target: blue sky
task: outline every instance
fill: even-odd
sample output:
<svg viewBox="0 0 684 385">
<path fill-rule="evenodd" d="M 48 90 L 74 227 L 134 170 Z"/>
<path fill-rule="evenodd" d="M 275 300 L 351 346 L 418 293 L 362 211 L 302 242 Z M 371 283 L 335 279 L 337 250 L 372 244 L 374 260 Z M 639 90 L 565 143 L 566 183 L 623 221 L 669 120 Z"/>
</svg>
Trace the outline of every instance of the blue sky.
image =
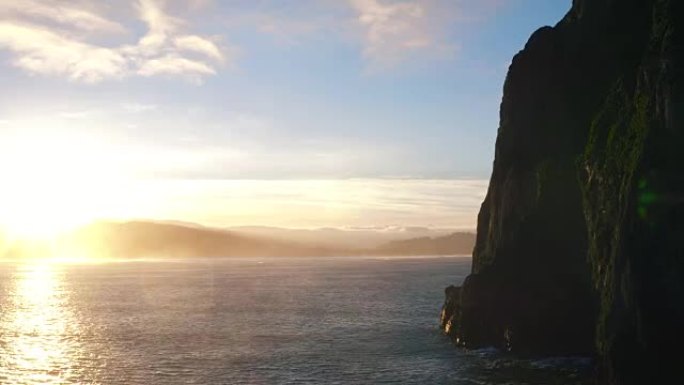
<svg viewBox="0 0 684 385">
<path fill-rule="evenodd" d="M 80 179 L 90 178 L 169 181 L 220 180 L 487 180 L 491 169 L 502 87 L 509 62 L 537 27 L 556 23 L 570 7 L 571 0 L 298 0 L 187 0 L 125 0 L 114 2 L 41 0 L 0 1 L 0 142 L 7 164 L 38 163 L 25 171 L 38 179 L 65 168 L 64 157 L 75 170 L 63 178 Z M 419 223 L 433 224 L 432 217 Z M 218 219 L 211 224 L 230 224 Z"/>
</svg>

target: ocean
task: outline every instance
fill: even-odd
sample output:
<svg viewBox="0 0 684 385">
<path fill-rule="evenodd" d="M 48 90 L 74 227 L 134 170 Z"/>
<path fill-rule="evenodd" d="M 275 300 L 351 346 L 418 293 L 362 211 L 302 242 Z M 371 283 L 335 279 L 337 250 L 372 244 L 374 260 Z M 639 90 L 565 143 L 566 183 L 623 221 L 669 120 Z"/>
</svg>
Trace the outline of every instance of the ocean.
<svg viewBox="0 0 684 385">
<path fill-rule="evenodd" d="M 462 281 L 470 270 L 470 257 L 383 258 L 341 257 L 337 258 L 269 258 L 125 261 L 105 263 L 85 263 L 7 262 L 0 264 L 0 384 L 431 384 L 585 384 L 590 362 L 584 358 L 527 359 L 510 357 L 491 349 L 465 351 L 455 348 L 437 327 L 444 287 Z"/>
</svg>

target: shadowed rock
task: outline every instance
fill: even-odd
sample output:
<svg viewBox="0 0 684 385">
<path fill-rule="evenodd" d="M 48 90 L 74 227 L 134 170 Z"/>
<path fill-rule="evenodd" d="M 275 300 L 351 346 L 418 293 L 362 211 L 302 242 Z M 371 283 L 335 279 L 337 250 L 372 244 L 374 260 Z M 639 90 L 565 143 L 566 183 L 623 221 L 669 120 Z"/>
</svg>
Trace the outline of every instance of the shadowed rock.
<svg viewBox="0 0 684 385">
<path fill-rule="evenodd" d="M 494 166 L 489 190 L 480 210 L 472 273 L 459 290 L 448 290 L 441 324 L 458 343 L 467 347 L 496 346 L 516 352 L 540 354 L 598 354 L 602 382 L 617 384 L 658 383 L 679 366 L 674 352 L 684 341 L 681 328 L 684 323 L 684 175 L 684 92 L 682 88 L 684 43 L 684 6 L 680 0 L 576 0 L 567 16 L 554 27 L 544 27 L 533 34 L 523 51 L 514 57 L 504 87 Z"/>
</svg>

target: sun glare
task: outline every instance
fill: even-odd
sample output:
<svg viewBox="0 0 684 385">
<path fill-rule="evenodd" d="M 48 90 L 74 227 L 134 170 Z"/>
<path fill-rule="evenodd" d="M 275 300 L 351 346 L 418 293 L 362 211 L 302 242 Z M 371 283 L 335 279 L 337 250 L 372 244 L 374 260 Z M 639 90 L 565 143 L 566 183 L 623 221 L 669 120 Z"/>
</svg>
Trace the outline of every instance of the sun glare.
<svg viewBox="0 0 684 385">
<path fill-rule="evenodd" d="M 0 193 L 0 225 L 6 237 L 25 240 L 46 240 L 75 227 L 95 219 L 101 209 L 102 202 L 111 196 L 111 182 L 118 173 L 116 169 L 112 167 L 111 154 L 101 153 L 86 140 L 76 137 L 29 137 L 14 138 L 10 146 L 5 146 L 0 156 L 0 170 L 3 180 L 3 187 Z"/>
</svg>

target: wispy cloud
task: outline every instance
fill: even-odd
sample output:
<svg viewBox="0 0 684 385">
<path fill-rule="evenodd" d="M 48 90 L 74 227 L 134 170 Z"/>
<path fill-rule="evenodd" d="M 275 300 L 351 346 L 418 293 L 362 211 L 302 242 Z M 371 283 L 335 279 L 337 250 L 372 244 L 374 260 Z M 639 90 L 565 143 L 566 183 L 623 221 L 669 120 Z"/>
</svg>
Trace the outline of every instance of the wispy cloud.
<svg viewBox="0 0 684 385">
<path fill-rule="evenodd" d="M 451 58 L 458 49 L 458 43 L 450 33 L 459 22 L 476 19 L 483 10 L 498 6 L 510 0 L 486 0 L 466 6 L 459 0 L 305 0 L 290 2 L 238 0 L 228 4 L 209 0 L 124 0 L 117 2 L 119 20 L 115 19 L 106 4 L 92 0 L 71 1 L 61 0 L 0 0 L 0 47 L 13 53 L 12 64 L 32 74 L 65 76 L 73 80 L 91 83 L 134 76 L 180 76 L 198 83 L 207 77 L 216 74 L 221 67 L 234 65 L 239 49 L 226 42 L 226 36 L 206 36 L 191 30 L 189 18 L 203 16 L 202 20 L 213 20 L 206 17 L 208 12 L 218 11 L 222 19 L 227 20 L 227 32 L 236 27 L 271 35 L 279 42 L 290 45 L 317 38 L 338 38 L 357 45 L 370 70 L 384 70 L 410 60 L 439 57 Z M 132 14 L 147 27 L 137 35 L 131 19 L 122 17 Z"/>
<path fill-rule="evenodd" d="M 186 35 L 177 37 L 174 40 L 174 44 L 176 48 L 182 51 L 186 51 L 198 53 L 219 61 L 224 61 L 224 55 L 214 42 L 202 37 L 195 35 Z"/>
<path fill-rule="evenodd" d="M 356 24 L 360 29 L 364 47 L 362 53 L 372 66 L 387 67 L 395 64 L 414 54 L 436 53 L 440 54 L 453 53 L 456 47 L 453 43 L 448 43 L 444 34 L 445 25 L 449 15 L 454 16 L 458 10 L 454 1 L 447 2 L 428 0 L 416 0 L 399 2 L 383 0 L 348 0 L 357 15 Z"/>
<path fill-rule="evenodd" d="M 134 3 L 138 18 L 146 24 L 147 32 L 133 45 L 106 46 L 89 41 L 90 33 L 83 35 L 83 31 L 107 34 L 124 30 L 123 26 L 96 13 L 67 5 L 63 2 L 55 0 L 37 2 L 30 0 L 20 7 L 10 0 L 0 0 L 0 48 L 14 53 L 12 64 L 32 74 L 47 75 L 61 75 L 73 80 L 93 83 L 108 79 L 117 79 L 134 75 L 143 76 L 165 75 L 180 76 L 199 82 L 203 77 L 215 74 L 219 65 L 228 59 L 213 39 L 183 32 L 187 26 L 183 20 L 168 14 L 163 0 L 139 0 Z"/>
<path fill-rule="evenodd" d="M 23 0 L 19 1 L 11 0 L 2 0 L 0 3 L 0 15 L 4 18 L 14 18 L 29 19 L 38 22 L 44 22 L 48 21 L 56 23 L 76 29 L 87 31 L 104 32 L 123 32 L 125 29 L 121 24 L 107 19 L 91 10 L 74 7 L 73 2 L 49 0 L 35 1 L 37 0 Z"/>
<path fill-rule="evenodd" d="M 299 43 L 307 39 L 323 36 L 335 36 L 358 45 L 365 60 L 370 68 L 384 69 L 398 65 L 405 61 L 426 56 L 451 57 L 457 49 L 458 44 L 450 39 L 448 31 L 462 16 L 462 2 L 454 0 L 344 0 L 337 1 L 322 0 L 303 0 L 295 5 L 267 7 L 259 7 L 247 13 L 232 18 L 241 20 L 243 24 L 252 24 L 259 32 L 271 35 L 279 42 L 287 44 Z M 500 1 L 505 0 L 483 0 L 483 2 Z M 482 7 L 478 5 L 469 8 Z"/>
<path fill-rule="evenodd" d="M 148 33 L 140 39 L 137 46 L 127 48 L 131 51 L 136 51 L 144 56 L 150 56 L 155 55 L 164 49 L 168 42 L 169 35 L 174 34 L 182 22 L 178 19 L 173 17 L 165 13 L 161 7 L 165 4 L 160 0 L 138 0 L 137 9 L 140 19 L 146 23 L 148 27 Z"/>
<path fill-rule="evenodd" d="M 201 81 L 201 76 L 216 74 L 216 70 L 209 64 L 201 61 L 193 60 L 174 54 L 169 54 L 162 57 L 149 59 L 143 62 L 138 69 L 137 73 L 142 76 L 167 75 L 187 75 L 196 81 Z"/>
<path fill-rule="evenodd" d="M 73 80 L 78 80 L 88 82 L 97 82 L 107 78 L 120 78 L 128 71 L 128 61 L 119 51 L 100 47 L 77 41 L 40 27 L 25 25 L 9 22 L 0 22 L 0 47 L 12 51 L 15 55 L 13 62 L 15 66 L 31 73 L 45 75 L 64 75 Z"/>
</svg>

